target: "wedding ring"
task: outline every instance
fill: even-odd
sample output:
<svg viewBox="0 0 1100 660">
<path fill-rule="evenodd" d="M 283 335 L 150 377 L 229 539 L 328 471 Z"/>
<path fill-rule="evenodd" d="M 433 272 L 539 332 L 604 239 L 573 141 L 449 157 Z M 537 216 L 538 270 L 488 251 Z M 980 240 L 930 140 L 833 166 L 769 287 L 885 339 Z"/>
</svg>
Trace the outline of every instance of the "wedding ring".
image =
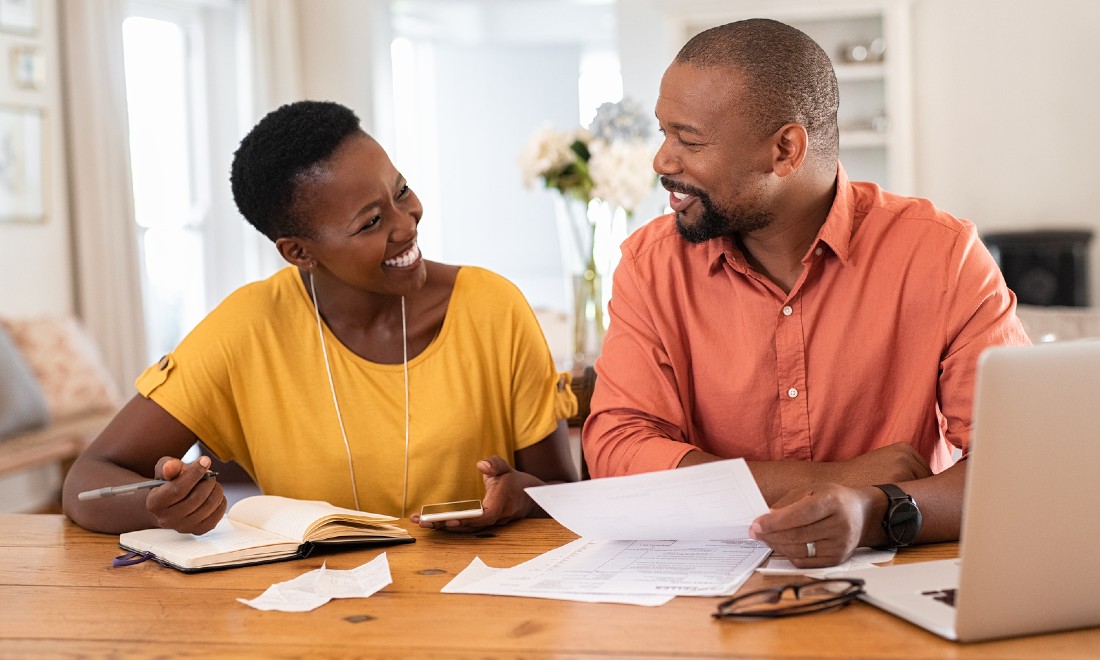
<svg viewBox="0 0 1100 660">
<path fill-rule="evenodd" d="M 806 542 L 807 558 L 812 558 L 816 557 L 817 552 L 816 550 L 816 546 L 815 542 Z"/>
</svg>

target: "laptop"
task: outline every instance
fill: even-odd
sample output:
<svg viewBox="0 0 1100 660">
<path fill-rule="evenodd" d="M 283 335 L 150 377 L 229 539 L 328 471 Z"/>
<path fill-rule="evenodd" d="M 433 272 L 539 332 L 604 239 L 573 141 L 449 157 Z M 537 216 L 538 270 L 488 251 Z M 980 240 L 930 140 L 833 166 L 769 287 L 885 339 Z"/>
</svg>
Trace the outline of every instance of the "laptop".
<svg viewBox="0 0 1100 660">
<path fill-rule="evenodd" d="M 858 577 L 866 580 L 863 600 L 948 639 L 969 642 L 1100 625 L 1100 570 L 1096 567 L 1100 546 L 1100 341 L 1090 340 L 988 349 L 979 360 L 972 435 L 958 559 L 935 561 L 847 571 L 837 577 Z"/>
</svg>

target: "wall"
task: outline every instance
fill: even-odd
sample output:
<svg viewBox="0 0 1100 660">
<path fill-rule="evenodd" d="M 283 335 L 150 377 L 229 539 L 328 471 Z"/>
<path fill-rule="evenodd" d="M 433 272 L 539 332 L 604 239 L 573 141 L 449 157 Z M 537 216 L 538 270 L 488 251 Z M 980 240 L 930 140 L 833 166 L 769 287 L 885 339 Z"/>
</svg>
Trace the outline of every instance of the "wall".
<svg viewBox="0 0 1100 660">
<path fill-rule="evenodd" d="M 932 199 L 944 209 L 973 221 L 982 231 L 1043 228 L 1084 228 L 1093 230 L 1090 289 L 1094 306 L 1100 299 L 1100 190 L 1095 169 L 1095 155 L 1100 152 L 1100 80 L 1095 68 L 1100 59 L 1100 4 L 1092 0 L 967 0 L 917 0 L 914 9 L 916 136 L 916 172 L 919 193 Z"/>
<path fill-rule="evenodd" d="M 375 0 L 310 0 L 298 4 L 298 13 L 302 59 L 302 85 L 305 98 L 339 102 L 354 110 L 366 127 L 374 126 L 373 93 L 374 77 L 372 62 L 375 58 L 373 32 L 377 25 L 387 20 L 384 4 Z"/>
<path fill-rule="evenodd" d="M 425 220 L 442 224 L 442 261 L 482 266 L 505 276 L 520 288 L 533 306 L 565 309 L 565 288 L 552 193 L 524 189 L 516 163 L 518 154 L 537 126 L 547 120 L 562 130 L 578 125 L 577 73 L 579 69 L 579 48 L 575 45 L 481 44 L 474 46 L 440 44 L 437 51 L 440 109 L 438 113 L 440 208 L 425 213 Z"/>
<path fill-rule="evenodd" d="M 57 31 L 56 0 L 39 0 L 39 28 L 35 34 L 25 35 L 0 31 L 0 106 L 41 109 L 43 114 L 45 186 L 45 219 L 35 223 L 9 223 L 0 221 L 0 245 L 4 246 L 5 257 L 0 260 L 0 316 L 27 316 L 48 313 L 67 313 L 73 311 L 72 261 L 62 134 L 63 120 L 60 98 L 60 80 Z M 11 48 L 33 46 L 41 55 L 44 68 L 43 84 L 39 90 L 18 89 L 11 78 Z"/>
</svg>

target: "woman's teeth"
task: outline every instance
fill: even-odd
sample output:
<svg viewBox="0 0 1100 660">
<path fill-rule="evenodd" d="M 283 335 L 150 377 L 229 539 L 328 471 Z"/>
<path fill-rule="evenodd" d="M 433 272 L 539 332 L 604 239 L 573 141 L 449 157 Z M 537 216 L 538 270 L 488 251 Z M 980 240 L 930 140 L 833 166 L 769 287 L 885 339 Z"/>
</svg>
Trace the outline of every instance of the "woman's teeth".
<svg viewBox="0 0 1100 660">
<path fill-rule="evenodd" d="M 413 264 L 420 258 L 421 254 L 416 243 L 408 251 L 396 257 L 383 262 L 383 266 L 396 267 L 406 267 Z"/>
</svg>

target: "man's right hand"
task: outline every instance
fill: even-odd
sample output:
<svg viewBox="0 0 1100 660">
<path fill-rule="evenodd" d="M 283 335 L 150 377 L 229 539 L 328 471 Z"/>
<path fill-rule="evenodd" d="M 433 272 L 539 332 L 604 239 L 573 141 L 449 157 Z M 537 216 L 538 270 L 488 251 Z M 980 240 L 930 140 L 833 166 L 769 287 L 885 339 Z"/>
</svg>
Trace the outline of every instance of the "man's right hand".
<svg viewBox="0 0 1100 660">
<path fill-rule="evenodd" d="M 210 459 L 204 455 L 189 465 L 176 458 L 166 456 L 158 460 L 155 470 L 155 476 L 168 482 L 149 491 L 146 501 L 146 508 L 155 518 L 158 526 L 183 533 L 202 534 L 214 528 L 225 512 L 227 504 L 221 485 L 213 478 L 204 478 L 211 464 Z"/>
<path fill-rule="evenodd" d="M 836 483 L 853 487 L 912 481 L 932 476 L 932 471 L 928 463 L 911 445 L 900 442 L 873 450 L 867 453 L 845 461 L 814 463 L 816 470 L 815 481 Z"/>
</svg>

